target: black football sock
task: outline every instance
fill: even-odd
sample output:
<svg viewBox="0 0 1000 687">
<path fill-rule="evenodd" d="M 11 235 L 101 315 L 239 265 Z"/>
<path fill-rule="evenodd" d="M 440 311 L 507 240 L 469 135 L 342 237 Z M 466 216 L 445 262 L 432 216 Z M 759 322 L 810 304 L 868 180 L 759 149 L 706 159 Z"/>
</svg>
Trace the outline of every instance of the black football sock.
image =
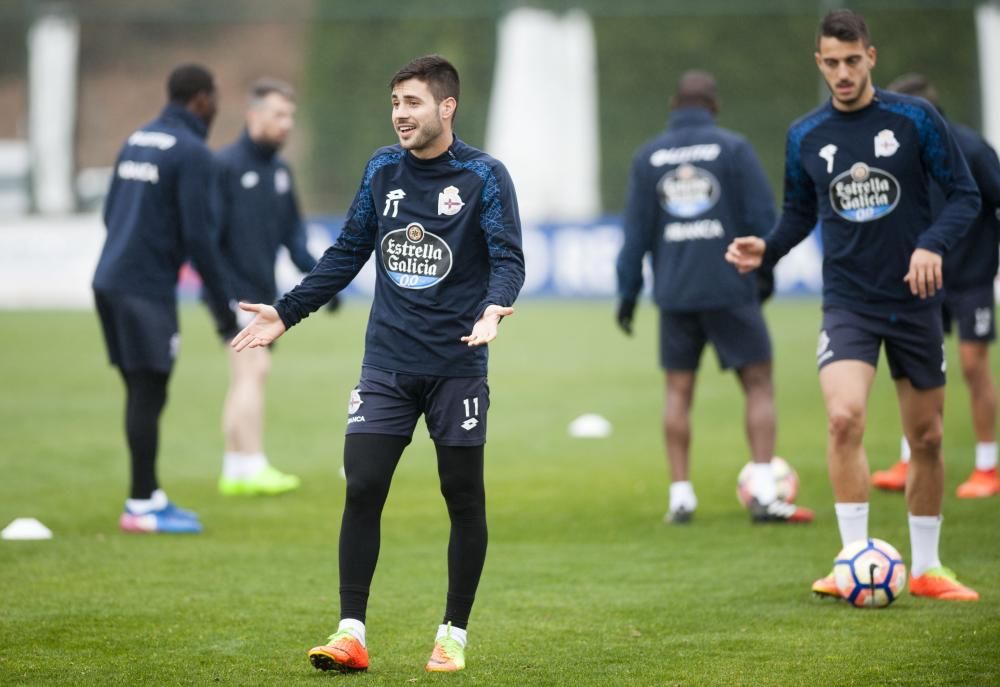
<svg viewBox="0 0 1000 687">
<path fill-rule="evenodd" d="M 131 462 L 131 476 L 130 499 L 149 499 L 158 487 L 156 475 L 156 461 L 158 449 L 158 428 L 160 416 L 166 403 L 169 374 L 150 370 L 122 372 L 126 387 L 125 427 Z"/>
<path fill-rule="evenodd" d="M 347 483 L 345 504 L 340 533 L 339 556 L 341 617 L 365 621 L 370 586 L 379 554 L 381 513 L 385 504 L 393 474 L 404 449 L 410 442 L 409 437 L 373 434 L 348 434 L 345 440 L 344 464 Z"/>
<path fill-rule="evenodd" d="M 451 531 L 448 550 L 448 589 L 446 610 L 443 622 L 466 630 L 485 560 L 488 539 L 483 471 L 484 461 L 484 446 L 460 447 L 437 445 L 438 469 L 442 493 L 446 501 L 451 523 Z"/>
</svg>

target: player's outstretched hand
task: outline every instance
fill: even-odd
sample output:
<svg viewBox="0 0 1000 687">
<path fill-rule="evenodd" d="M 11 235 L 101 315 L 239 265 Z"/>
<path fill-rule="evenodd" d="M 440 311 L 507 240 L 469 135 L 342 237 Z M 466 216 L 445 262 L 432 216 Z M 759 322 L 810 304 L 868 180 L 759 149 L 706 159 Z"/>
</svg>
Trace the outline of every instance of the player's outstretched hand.
<svg viewBox="0 0 1000 687">
<path fill-rule="evenodd" d="M 490 304 L 485 310 L 481 318 L 476 322 L 470 335 L 461 337 L 461 341 L 466 342 L 469 347 L 484 345 L 493 341 L 497 335 L 499 322 L 504 317 L 514 315 L 514 308 Z"/>
<path fill-rule="evenodd" d="M 908 284 L 913 295 L 917 295 L 922 299 L 934 296 L 937 291 L 943 288 L 942 257 L 936 253 L 925 249 L 917 248 L 913 253 L 910 261 L 909 270 L 903 279 Z"/>
<path fill-rule="evenodd" d="M 734 265 L 739 273 L 743 274 L 751 271 L 759 267 L 762 261 L 766 246 L 765 241 L 758 237 L 752 236 L 736 237 L 728 246 L 725 256 L 726 261 Z"/>
<path fill-rule="evenodd" d="M 240 302 L 239 307 L 242 312 L 253 314 L 253 319 L 231 341 L 230 346 L 238 352 L 248 348 L 266 347 L 280 336 L 287 330 L 274 307 L 264 304 L 251 304 Z"/>
</svg>

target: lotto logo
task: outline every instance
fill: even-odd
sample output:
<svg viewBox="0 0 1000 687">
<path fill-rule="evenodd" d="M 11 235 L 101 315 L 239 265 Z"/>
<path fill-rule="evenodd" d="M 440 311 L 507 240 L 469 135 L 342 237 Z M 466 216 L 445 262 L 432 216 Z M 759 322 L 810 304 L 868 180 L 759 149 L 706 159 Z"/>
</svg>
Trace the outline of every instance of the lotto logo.
<svg viewBox="0 0 1000 687">
<path fill-rule="evenodd" d="M 465 431 L 469 431 L 476 427 L 479 423 L 477 419 L 473 417 L 471 417 L 462 422 L 461 426 Z"/>
</svg>

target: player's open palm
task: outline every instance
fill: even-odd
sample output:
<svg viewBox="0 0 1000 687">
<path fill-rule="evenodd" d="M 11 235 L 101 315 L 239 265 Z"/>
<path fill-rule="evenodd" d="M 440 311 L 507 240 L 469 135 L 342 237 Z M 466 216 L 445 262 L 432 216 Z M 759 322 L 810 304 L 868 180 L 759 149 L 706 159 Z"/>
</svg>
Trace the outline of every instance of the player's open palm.
<svg viewBox="0 0 1000 687">
<path fill-rule="evenodd" d="M 736 237 L 727 248 L 725 259 L 736 267 L 741 274 L 757 269 L 761 264 L 765 250 L 766 244 L 763 239 L 754 236 Z"/>
<path fill-rule="evenodd" d="M 235 336 L 230 345 L 238 352 L 248 348 L 264 347 L 269 345 L 287 330 L 274 307 L 264 304 L 251 304 L 239 302 L 240 315 L 252 315 L 252 320 Z"/>
<path fill-rule="evenodd" d="M 488 344 L 497 337 L 499 323 L 502 318 L 514 314 L 514 308 L 490 304 L 486 309 L 480 319 L 476 322 L 470 335 L 461 337 L 461 341 L 465 342 L 470 346 L 478 346 Z"/>
</svg>

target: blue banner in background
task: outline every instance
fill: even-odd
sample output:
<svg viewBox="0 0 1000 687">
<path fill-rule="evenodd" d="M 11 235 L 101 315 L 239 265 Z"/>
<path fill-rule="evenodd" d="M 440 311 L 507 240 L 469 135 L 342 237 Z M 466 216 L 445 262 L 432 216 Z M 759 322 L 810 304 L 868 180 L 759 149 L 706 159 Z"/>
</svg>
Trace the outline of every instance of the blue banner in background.
<svg viewBox="0 0 1000 687">
<path fill-rule="evenodd" d="M 523 242 L 526 264 L 526 279 L 521 297 L 580 298 L 613 298 L 616 294 L 616 259 L 622 243 L 621 216 L 608 216 L 585 222 L 547 223 L 523 227 Z M 821 251 L 816 231 L 780 262 L 776 271 L 776 289 L 779 294 L 806 295 L 820 294 L 822 288 Z M 319 217 L 310 219 L 308 229 L 310 250 L 318 257 L 339 235 L 343 219 L 339 217 Z M 345 296 L 370 298 L 374 291 L 375 273 L 374 261 L 369 260 L 358 276 L 343 292 Z M 302 278 L 282 249 L 277 268 L 278 290 L 289 290 Z M 647 260 L 645 280 L 647 292 L 651 284 L 651 274 Z"/>
</svg>

